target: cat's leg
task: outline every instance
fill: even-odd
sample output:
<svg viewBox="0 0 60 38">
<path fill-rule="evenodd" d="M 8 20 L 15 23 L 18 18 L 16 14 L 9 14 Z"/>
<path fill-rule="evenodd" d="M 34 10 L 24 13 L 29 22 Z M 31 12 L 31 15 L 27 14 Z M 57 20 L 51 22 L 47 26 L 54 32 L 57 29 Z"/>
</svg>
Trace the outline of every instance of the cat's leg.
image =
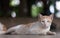
<svg viewBox="0 0 60 38">
<path fill-rule="evenodd" d="M 8 29 L 6 33 L 13 33 L 14 34 L 16 30 L 17 30 L 22 27 L 22 25 L 19 25 L 12 27 Z"/>
<path fill-rule="evenodd" d="M 15 32 L 10 33 L 13 35 L 17 35 L 17 33 Z"/>
<path fill-rule="evenodd" d="M 56 35 L 56 32 L 54 32 L 48 31 L 47 34 L 50 35 Z"/>
<path fill-rule="evenodd" d="M 47 35 L 47 33 L 41 33 L 38 35 Z"/>
</svg>

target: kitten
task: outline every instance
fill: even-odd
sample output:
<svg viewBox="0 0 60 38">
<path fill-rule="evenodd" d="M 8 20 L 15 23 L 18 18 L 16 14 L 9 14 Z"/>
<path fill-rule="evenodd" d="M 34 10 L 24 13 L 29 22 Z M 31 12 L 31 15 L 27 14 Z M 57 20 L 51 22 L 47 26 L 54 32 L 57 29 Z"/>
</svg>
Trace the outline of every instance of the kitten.
<svg viewBox="0 0 60 38">
<path fill-rule="evenodd" d="M 51 32 L 50 29 L 51 24 L 53 19 L 53 14 L 52 14 L 49 16 L 44 16 L 40 14 L 39 13 L 38 21 L 36 22 L 31 23 L 27 24 L 23 24 L 12 27 L 7 30 L 7 33 L 11 32 L 13 34 L 44 34 L 42 35 L 51 34 L 57 34 L 55 32 Z"/>
<path fill-rule="evenodd" d="M 6 26 L 1 23 L 0 24 L 0 34 L 5 34 L 7 30 Z"/>
</svg>

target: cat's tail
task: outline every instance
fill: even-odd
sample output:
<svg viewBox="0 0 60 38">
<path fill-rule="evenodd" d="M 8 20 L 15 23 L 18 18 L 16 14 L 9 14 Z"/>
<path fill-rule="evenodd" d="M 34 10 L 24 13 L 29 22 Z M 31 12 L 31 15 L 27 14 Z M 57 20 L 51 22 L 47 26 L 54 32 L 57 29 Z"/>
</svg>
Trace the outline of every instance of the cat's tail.
<svg viewBox="0 0 60 38">
<path fill-rule="evenodd" d="M 12 28 L 9 28 L 5 34 L 10 34 L 15 31 L 16 28 L 14 27 L 10 27 Z"/>
<path fill-rule="evenodd" d="M 18 26 L 20 25 L 9 28 L 5 34 L 10 34 L 16 30 L 16 29 L 20 27 Z"/>
<path fill-rule="evenodd" d="M 17 31 L 15 30 L 22 29 L 21 27 L 24 27 L 22 25 L 19 25 L 9 28 L 5 34 L 9 34 L 14 33 Z"/>
</svg>

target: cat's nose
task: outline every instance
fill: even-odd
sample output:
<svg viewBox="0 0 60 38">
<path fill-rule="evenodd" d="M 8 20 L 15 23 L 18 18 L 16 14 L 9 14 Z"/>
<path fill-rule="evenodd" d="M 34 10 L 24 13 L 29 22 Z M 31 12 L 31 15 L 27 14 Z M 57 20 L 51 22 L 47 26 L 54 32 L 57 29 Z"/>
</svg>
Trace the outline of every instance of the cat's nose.
<svg viewBox="0 0 60 38">
<path fill-rule="evenodd" d="M 45 26 L 46 28 L 46 23 Z"/>
</svg>

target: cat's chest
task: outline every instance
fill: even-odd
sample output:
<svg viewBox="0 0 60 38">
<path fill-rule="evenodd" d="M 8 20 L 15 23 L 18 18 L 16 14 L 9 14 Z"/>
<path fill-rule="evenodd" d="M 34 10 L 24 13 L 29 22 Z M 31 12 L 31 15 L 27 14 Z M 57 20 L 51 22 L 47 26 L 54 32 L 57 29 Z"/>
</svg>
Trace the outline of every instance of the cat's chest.
<svg viewBox="0 0 60 38">
<path fill-rule="evenodd" d="M 45 33 L 49 31 L 50 29 L 51 28 L 44 29 L 37 27 L 33 28 L 30 28 L 29 30 L 30 32 L 36 34 L 34 33 L 40 34 L 41 33 Z"/>
<path fill-rule="evenodd" d="M 35 33 L 44 33 L 49 31 L 51 29 L 49 28 L 45 28 L 45 29 L 40 26 L 42 24 L 38 23 L 35 23 L 37 24 L 33 24 L 33 25 L 29 30 L 30 32 Z"/>
</svg>

